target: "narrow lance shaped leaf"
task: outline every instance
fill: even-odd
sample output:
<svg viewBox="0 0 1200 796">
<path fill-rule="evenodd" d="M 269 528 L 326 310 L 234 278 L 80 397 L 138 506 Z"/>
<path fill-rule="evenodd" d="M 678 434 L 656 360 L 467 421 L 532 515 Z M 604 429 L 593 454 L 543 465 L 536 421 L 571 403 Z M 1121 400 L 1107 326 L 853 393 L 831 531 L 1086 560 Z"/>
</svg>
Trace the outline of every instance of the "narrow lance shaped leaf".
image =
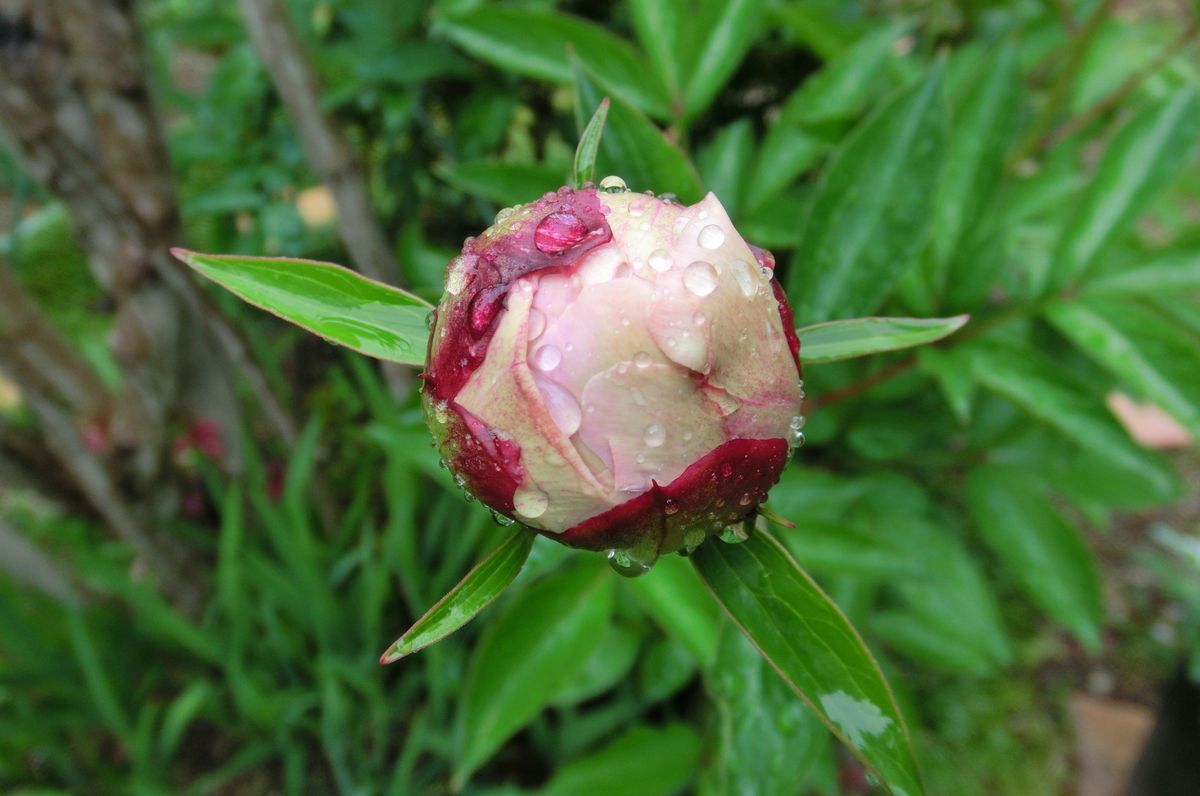
<svg viewBox="0 0 1200 796">
<path fill-rule="evenodd" d="M 614 96 L 611 100 L 605 133 L 600 142 L 597 161 L 599 173 L 619 175 L 624 178 L 631 188 L 675 193 L 681 201 L 689 204 L 703 196 L 700 181 L 695 169 L 681 149 L 665 137 L 661 130 L 635 109 Z M 592 72 L 579 60 L 574 65 L 577 111 L 598 106 L 603 96 Z"/>
<path fill-rule="evenodd" d="M 198 272 L 251 304 L 310 331 L 330 342 L 350 348 L 368 356 L 417 366 L 424 362 L 428 335 L 426 319 L 433 308 L 428 302 L 404 291 L 372 280 L 338 265 L 310 260 L 203 254 L 174 248 L 173 255 Z"/>
<path fill-rule="evenodd" d="M 520 571 L 531 550 L 536 534 L 524 528 L 519 528 L 478 564 L 448 593 L 428 611 L 385 652 L 380 663 L 389 664 L 445 638 L 467 624 L 507 588 Z"/>
<path fill-rule="evenodd" d="M 827 322 L 797 329 L 797 334 L 801 342 L 801 359 L 806 364 L 819 364 L 908 348 L 933 342 L 951 335 L 968 322 L 968 314 L 944 318 L 863 318 Z"/>
<path fill-rule="evenodd" d="M 605 97 L 600 103 L 583 131 L 575 153 L 573 176 L 574 186 L 579 187 L 585 182 L 595 181 L 595 172 L 596 160 L 601 139 L 610 104 L 609 98 Z"/>
<path fill-rule="evenodd" d="M 692 557 L 693 565 L 722 607 L 777 671 L 837 737 L 872 771 L 877 773 L 894 796 L 917 796 L 923 792 L 907 729 L 890 688 L 865 643 L 841 611 L 771 534 L 758 529 L 743 544 L 724 544 L 712 541 L 699 547 Z"/>
<path fill-rule="evenodd" d="M 940 61 L 922 82 L 896 96 L 857 128 L 833 159 L 811 198 L 809 215 L 803 223 L 798 250 L 802 255 L 793 262 L 788 279 L 788 293 L 796 298 L 797 316 L 822 321 L 867 314 L 877 309 L 911 265 L 927 235 L 945 131 L 945 113 L 940 97 L 942 66 Z"/>
<path fill-rule="evenodd" d="M 1054 303 L 1047 311 L 1047 318 L 1061 333 L 1113 374 L 1170 413 L 1195 435 L 1200 435 L 1200 352 L 1193 337 L 1156 311 L 1137 302 L 1103 298 L 1081 298 L 1071 301 Z"/>
<path fill-rule="evenodd" d="M 690 32 L 689 58 L 683 72 L 685 79 L 683 89 L 685 112 L 689 118 L 695 117 L 707 107 L 732 75 L 746 54 L 762 25 L 763 0 L 710 0 L 701 3 Z"/>
<path fill-rule="evenodd" d="M 596 631 L 607 623 L 613 600 L 612 571 L 591 557 L 554 572 L 522 591 L 496 620 L 489 625 L 476 650 L 460 702 L 458 750 L 451 788 L 457 791 L 481 764 L 497 751 L 506 740 L 535 718 L 583 667 L 603 634 Z"/>
<path fill-rule="evenodd" d="M 1033 601 L 1056 620 L 1068 628 L 1090 648 L 1095 649 L 1099 642 L 1101 607 L 1100 584 L 1094 559 L 1075 528 L 1056 510 L 1035 479 L 1017 468 L 993 465 L 974 469 L 967 478 L 967 494 L 970 510 L 982 537 Z"/>
<path fill-rule="evenodd" d="M 660 119 L 668 118 L 669 103 L 666 91 L 643 57 L 624 39 L 589 21 L 562 12 L 521 8 L 499 4 L 486 4 L 467 12 L 443 17 L 436 22 L 435 30 L 444 34 L 469 53 L 506 71 L 561 84 L 571 83 L 568 44 L 578 60 L 598 74 L 598 81 L 613 95 Z"/>
<path fill-rule="evenodd" d="M 1107 248 L 1147 207 L 1152 199 L 1178 174 L 1194 149 L 1200 128 L 1200 95 L 1193 87 L 1179 89 L 1170 100 L 1139 113 L 1116 135 L 1106 149 L 1073 217 L 1064 230 L 1057 246 L 1048 292 L 1082 280 Z"/>
<path fill-rule="evenodd" d="M 1178 490 L 1174 471 L 1160 457 L 1137 446 L 1114 419 L 1102 402 L 1083 386 L 1077 384 L 1051 359 L 1034 351 L 996 344 L 974 344 L 964 348 L 976 380 L 990 390 L 1005 397 L 1108 465 L 1133 475 L 1149 486 L 1166 501 Z"/>
</svg>

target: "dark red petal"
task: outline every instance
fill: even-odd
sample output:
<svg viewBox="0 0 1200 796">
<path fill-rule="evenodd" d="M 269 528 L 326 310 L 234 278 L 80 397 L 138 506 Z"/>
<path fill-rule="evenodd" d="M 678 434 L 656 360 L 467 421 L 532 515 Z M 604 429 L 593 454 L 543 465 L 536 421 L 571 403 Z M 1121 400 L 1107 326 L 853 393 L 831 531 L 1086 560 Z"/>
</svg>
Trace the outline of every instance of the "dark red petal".
<svg viewBox="0 0 1200 796">
<path fill-rule="evenodd" d="M 767 492 L 777 481 L 788 459 L 788 443 L 782 439 L 736 439 L 724 443 L 688 467 L 681 475 L 664 487 L 656 485 L 649 491 L 577 525 L 560 535 L 546 534 L 569 546 L 594 550 L 627 549 L 649 535 L 661 540 L 660 555 L 682 548 L 685 532 L 695 529 L 711 534 L 744 518 L 766 499 Z"/>
<path fill-rule="evenodd" d="M 471 493 L 490 508 L 511 516 L 513 512 L 513 495 L 524 475 L 521 463 L 521 448 L 516 442 L 498 435 L 486 424 L 458 405 L 453 405 L 447 415 L 447 435 L 441 449 L 452 472 L 463 480 Z"/>
<path fill-rule="evenodd" d="M 544 196 L 527 208 L 532 210 L 531 216 L 519 221 L 501 222 L 477 237 L 465 241 L 462 253 L 469 269 L 459 295 L 447 296 L 436 319 L 435 333 L 431 335 L 424 380 L 426 389 L 435 400 L 452 400 L 483 360 L 506 297 L 514 281 L 529 273 L 543 269 L 567 270 L 590 251 L 612 239 L 596 189 L 562 190 Z"/>
<path fill-rule="evenodd" d="M 795 324 L 794 313 L 788 302 L 782 286 L 776 279 L 772 278 L 771 283 L 778 306 L 784 332 L 796 366 L 798 374 L 802 375 L 802 369 L 800 361 L 800 341 L 795 330 Z"/>
</svg>

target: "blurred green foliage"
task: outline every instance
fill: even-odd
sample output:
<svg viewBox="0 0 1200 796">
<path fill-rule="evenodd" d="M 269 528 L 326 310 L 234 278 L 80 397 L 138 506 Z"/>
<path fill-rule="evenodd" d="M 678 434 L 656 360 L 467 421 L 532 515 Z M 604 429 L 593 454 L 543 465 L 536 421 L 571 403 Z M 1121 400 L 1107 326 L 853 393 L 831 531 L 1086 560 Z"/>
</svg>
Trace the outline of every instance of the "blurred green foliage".
<svg viewBox="0 0 1200 796">
<path fill-rule="evenodd" d="M 1133 442 L 1104 404 L 1113 388 L 1155 402 L 1200 434 L 1200 270 L 1197 61 L 1186 48 L 1169 49 L 1185 22 L 1129 8 L 1085 26 L 1096 4 L 982 1 L 880 4 L 823 0 L 632 0 L 628 2 L 295 0 L 289 6 L 326 85 L 323 100 L 364 156 L 374 201 L 413 291 L 434 300 L 459 241 L 488 225 L 500 207 L 529 200 L 568 179 L 575 139 L 603 96 L 612 99 L 596 176 L 617 172 L 634 188 L 692 199 L 714 190 L 748 240 L 773 249 L 802 326 L 862 314 L 973 316 L 965 330 L 916 356 L 903 352 L 809 368 L 809 441 L 770 498 L 773 509 L 799 526 L 780 536 L 862 630 L 900 692 L 932 793 L 1028 794 L 1065 792 L 1061 692 L 1043 687 L 1035 671 L 1105 643 L 1101 581 L 1080 522 L 1104 527 L 1113 511 L 1166 505 L 1183 489 L 1169 461 Z M 203 508 L 174 529 L 206 552 L 213 598 L 196 619 L 180 616 L 130 569 L 130 553 L 83 517 L 10 494 L 0 512 L 77 573 L 87 601 L 66 609 L 0 579 L 0 788 L 15 792 L 444 794 L 455 777 L 473 794 L 865 793 L 829 737 L 722 618 L 681 560 L 663 561 L 643 580 L 616 580 L 595 561 L 540 538 L 517 584 L 468 629 L 387 669 L 376 661 L 386 646 L 504 536 L 481 507 L 464 503 L 430 448 L 415 400 L 398 407 L 371 366 L 219 296 L 247 332 L 281 391 L 312 420 L 288 458 L 248 430 L 238 446 L 247 472 L 231 484 L 203 460 L 190 465 Z M 147 0 L 144 17 L 191 249 L 345 260 L 329 216 L 306 210 L 305 192 L 317 185 L 292 125 L 247 41 L 234 4 L 218 0 Z M 40 208 L 0 244 L 53 317 L 99 360 L 106 308 L 62 234 L 62 210 L 31 194 Z M 1171 593 L 1191 602 L 1182 637 L 1197 651 L 1195 571 L 1176 561 L 1195 540 L 1162 532 L 1153 562 Z M 334 528 L 317 521 L 313 474 L 330 484 L 339 510 Z M 3 160 L 0 179 L 17 196 L 23 179 Z M 1079 17 L 1068 30 L 1058 6 Z"/>
</svg>

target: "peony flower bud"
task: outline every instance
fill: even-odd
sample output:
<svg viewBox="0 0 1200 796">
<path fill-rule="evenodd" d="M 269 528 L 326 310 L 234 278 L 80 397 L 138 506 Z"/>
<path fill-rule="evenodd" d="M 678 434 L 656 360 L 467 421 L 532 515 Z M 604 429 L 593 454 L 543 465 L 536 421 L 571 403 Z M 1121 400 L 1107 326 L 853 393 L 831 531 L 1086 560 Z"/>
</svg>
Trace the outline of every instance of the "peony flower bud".
<svg viewBox="0 0 1200 796">
<path fill-rule="evenodd" d="M 501 211 L 492 227 L 466 243 L 446 272 L 446 292 L 435 314 L 422 395 L 436 443 L 457 481 L 495 511 L 574 547 L 602 550 L 636 573 L 660 555 L 692 546 L 749 516 L 766 497 L 802 436 L 799 346 L 790 309 L 773 274 L 773 256 L 739 237 L 720 202 L 712 193 L 693 206 L 628 191 L 619 179 L 607 178 L 599 188 L 561 189 L 530 204 Z"/>
</svg>

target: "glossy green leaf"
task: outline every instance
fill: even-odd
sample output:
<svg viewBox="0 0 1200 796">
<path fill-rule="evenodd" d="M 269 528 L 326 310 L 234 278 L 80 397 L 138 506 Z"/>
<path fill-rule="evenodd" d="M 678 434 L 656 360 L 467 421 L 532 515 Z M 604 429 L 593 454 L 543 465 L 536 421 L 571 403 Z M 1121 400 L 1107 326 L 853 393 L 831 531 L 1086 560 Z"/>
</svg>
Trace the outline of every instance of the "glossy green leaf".
<svg viewBox="0 0 1200 796">
<path fill-rule="evenodd" d="M 953 531 L 916 515 L 897 518 L 889 524 L 889 532 L 904 541 L 908 548 L 908 556 L 919 570 L 911 575 L 903 574 L 889 582 L 899 596 L 899 604 L 872 612 L 869 619 L 872 631 L 894 649 L 937 670 L 978 676 L 993 673 L 1012 660 L 1012 649 L 1001 619 L 996 599 L 976 558 L 967 550 Z"/>
<path fill-rule="evenodd" d="M 1165 252 L 1143 261 L 1132 267 L 1101 275 L 1088 281 L 1080 292 L 1088 296 L 1167 295 L 1177 295 L 1200 291 L 1200 251 L 1193 247 L 1182 250 Z"/>
<path fill-rule="evenodd" d="M 636 663 L 642 636 L 621 624 L 612 623 L 603 632 L 603 638 L 594 648 L 581 669 L 554 698 L 552 704 L 556 706 L 570 706 L 597 697 L 615 686 L 627 677 Z"/>
<path fill-rule="evenodd" d="M 940 99 L 941 71 L 940 63 L 917 85 L 900 93 L 859 126 L 836 154 L 812 197 L 811 211 L 804 222 L 798 248 L 802 256 L 790 268 L 787 292 L 796 299 L 797 316 L 819 322 L 868 314 L 877 309 L 904 273 L 913 265 L 928 228 L 945 133 L 945 113 Z"/>
<path fill-rule="evenodd" d="M 836 136 L 812 129 L 819 125 L 829 125 L 850 120 L 862 113 L 873 98 L 886 88 L 885 69 L 893 44 L 902 30 L 898 27 L 889 26 L 864 37 L 846 52 L 826 64 L 786 99 L 778 116 L 768 129 L 759 147 L 752 178 L 747 183 L 754 187 L 749 202 L 756 209 L 766 204 L 829 151 Z"/>
<path fill-rule="evenodd" d="M 428 334 L 425 321 L 433 305 L 409 293 L 369 279 L 338 265 L 310 260 L 202 254 L 174 248 L 172 253 L 191 268 L 253 305 L 304 328 L 327 340 L 375 358 L 415 365 L 424 363 Z"/>
<path fill-rule="evenodd" d="M 755 147 L 754 126 L 750 119 L 744 117 L 723 127 L 697 155 L 696 164 L 706 189 L 716 194 L 731 217 L 736 219 L 741 205 L 743 182 L 748 172 Z"/>
<path fill-rule="evenodd" d="M 1015 44 L 1006 41 L 982 61 L 960 106 L 954 109 L 945 157 L 945 164 L 938 190 L 931 236 L 933 272 L 930 276 L 930 288 L 937 297 L 944 292 L 946 268 L 962 237 L 977 221 L 1003 176 L 1007 150 L 1011 143 L 1012 128 L 1019 117 L 1019 103 L 1022 91 Z"/>
<path fill-rule="evenodd" d="M 829 733 L 812 712 L 804 705 L 746 637 L 734 627 L 728 625 L 722 633 L 715 665 L 705 680 L 716 713 L 717 745 L 710 767 L 711 792 L 723 794 L 778 794 L 802 792 L 802 784 L 809 780 L 814 768 L 831 761 Z"/>
<path fill-rule="evenodd" d="M 1200 95 L 1191 87 L 1178 90 L 1168 101 L 1142 111 L 1125 125 L 1109 144 L 1070 221 L 1064 230 L 1056 248 L 1048 289 L 1058 289 L 1082 279 L 1108 247 L 1148 206 L 1150 202 L 1179 172 L 1193 152 L 1200 129 Z"/>
<path fill-rule="evenodd" d="M 862 318 L 822 323 L 796 329 L 801 343 L 801 358 L 804 364 L 818 364 L 902 349 L 930 343 L 948 336 L 962 327 L 970 319 L 966 314 L 952 317 L 924 319 L 916 318 Z"/>
<path fill-rule="evenodd" d="M 565 13 L 492 4 L 482 5 L 467 13 L 439 20 L 435 28 L 471 54 L 506 71 L 561 84 L 569 84 L 572 80 L 568 52 L 570 47 L 581 62 L 596 73 L 602 86 L 614 96 L 658 118 L 667 118 L 669 107 L 665 90 L 642 58 L 628 42 L 596 24 Z"/>
<path fill-rule="evenodd" d="M 771 11 L 780 28 L 793 39 L 826 60 L 838 57 L 869 32 L 872 22 L 861 15 L 847 14 L 848 8 L 843 0 L 793 0 L 789 2 L 776 4 Z"/>
<path fill-rule="evenodd" d="M 612 572 L 601 562 L 590 557 L 552 573 L 520 593 L 503 614 L 489 625 L 475 652 L 460 702 L 455 780 L 456 789 L 510 737 L 537 716 L 582 668 L 602 635 L 596 630 L 605 626 L 611 611 L 613 592 Z"/>
<path fill-rule="evenodd" d="M 620 175 L 633 190 L 652 190 L 656 193 L 674 192 L 685 203 L 696 202 L 702 195 L 700 180 L 694 168 L 680 148 L 666 138 L 656 126 L 634 108 L 613 96 L 597 164 L 597 173 Z M 592 73 L 577 61 L 575 66 L 577 114 L 583 109 L 597 107 L 603 97 Z"/>
<path fill-rule="evenodd" d="M 436 174 L 458 189 L 505 206 L 511 206 L 531 202 L 549 191 L 555 190 L 564 184 L 565 175 L 563 169 L 536 163 L 521 163 L 485 160 L 449 164 L 441 164 L 433 168 Z"/>
<path fill-rule="evenodd" d="M 1055 303 L 1045 313 L 1053 325 L 1083 351 L 1140 393 L 1173 415 L 1195 435 L 1200 436 L 1200 354 L 1195 339 L 1153 310 L 1137 302 L 1114 299 L 1091 298 Z"/>
<path fill-rule="evenodd" d="M 682 72 L 684 109 L 686 117 L 692 118 L 705 110 L 738 67 L 762 26 L 764 0 L 703 0 L 690 16 L 691 23 L 687 61 Z"/>
<path fill-rule="evenodd" d="M 700 761 L 701 741 L 693 729 L 683 724 L 670 724 L 663 727 L 636 726 L 596 751 L 583 758 L 569 762 L 556 771 L 547 784 L 536 792 L 541 796 L 610 796 L 618 793 L 624 796 L 668 796 L 679 793 L 693 777 Z"/>
<path fill-rule="evenodd" d="M 659 0 L 630 0 L 628 4 L 631 22 L 639 42 L 653 65 L 672 100 L 672 111 L 676 116 L 681 111 L 684 56 L 685 24 L 687 20 L 686 9 L 682 3 Z"/>
<path fill-rule="evenodd" d="M 595 166 L 599 146 L 610 105 L 610 100 L 606 97 L 599 104 L 587 125 L 582 132 L 575 154 L 573 173 L 573 183 L 577 188 L 585 182 L 595 182 Z"/>
<path fill-rule="evenodd" d="M 974 522 L 984 540 L 1031 599 L 1048 614 L 1070 630 L 1091 649 L 1096 649 L 1100 639 L 1101 595 L 1099 578 L 1094 559 L 1078 532 L 1055 508 L 1038 480 L 1022 469 L 1014 466 L 989 465 L 972 469 L 967 478 L 967 499 Z"/>
<path fill-rule="evenodd" d="M 886 25 L 863 37 L 846 51 L 826 64 L 811 76 L 787 98 L 780 112 L 779 123 L 791 126 L 810 126 L 848 120 L 860 114 L 887 87 L 886 70 L 889 59 L 893 58 L 893 46 L 904 31 L 902 26 Z"/>
<path fill-rule="evenodd" d="M 1142 449 L 1133 442 L 1108 411 L 1100 395 L 1093 394 L 1070 378 L 1058 364 L 1034 350 L 995 344 L 971 345 L 969 352 L 972 370 L 978 383 L 1005 397 L 1094 456 L 1101 457 L 1114 467 L 1135 473 L 1150 484 L 1162 495 L 1175 492 L 1175 480 L 1172 469 L 1158 456 Z"/>
<path fill-rule="evenodd" d="M 884 676 L 860 636 L 834 603 L 801 568 L 774 537 L 759 529 L 745 542 L 733 546 L 712 539 L 695 551 L 691 559 L 700 575 L 727 613 L 787 682 L 818 716 L 897 796 L 918 796 L 922 789 L 906 725 Z"/>
<path fill-rule="evenodd" d="M 466 574 L 459 583 L 430 609 L 384 653 L 380 662 L 389 664 L 438 641 L 455 632 L 469 622 L 507 588 L 520 571 L 529 555 L 536 533 L 523 528 L 519 528 Z"/>
<path fill-rule="evenodd" d="M 952 412 L 961 424 L 966 425 L 970 419 L 975 387 L 975 383 L 970 367 L 962 353 L 953 348 L 943 349 L 928 347 L 918 352 L 918 367 L 934 379 Z"/>
<path fill-rule="evenodd" d="M 686 561 L 680 557 L 670 556 L 659 560 L 650 572 L 634 580 L 623 582 L 636 596 L 646 612 L 665 633 L 683 643 L 694 655 L 701 667 L 708 668 L 715 659 L 717 640 L 723 618 L 719 609 L 696 579 Z"/>
</svg>

